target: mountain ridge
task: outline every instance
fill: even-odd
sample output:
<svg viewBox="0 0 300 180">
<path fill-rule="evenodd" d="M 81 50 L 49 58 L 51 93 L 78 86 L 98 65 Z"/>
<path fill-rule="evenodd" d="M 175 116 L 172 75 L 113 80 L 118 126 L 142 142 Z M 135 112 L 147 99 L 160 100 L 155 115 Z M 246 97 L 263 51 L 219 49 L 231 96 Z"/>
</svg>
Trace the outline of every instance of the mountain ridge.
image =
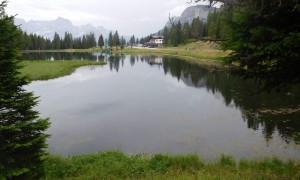
<svg viewBox="0 0 300 180">
<path fill-rule="evenodd" d="M 183 23 L 187 22 L 190 24 L 192 23 L 193 19 L 199 17 L 201 21 L 206 22 L 207 18 L 209 13 L 215 10 L 219 11 L 219 8 L 212 7 L 205 5 L 194 5 L 196 6 L 191 6 L 186 8 L 181 14 L 182 15 L 178 16 L 171 17 L 175 24 L 176 23 L 180 21 L 183 25 Z M 170 27 L 171 25 L 172 24 L 168 21 L 166 24 L 167 27 Z"/>
<path fill-rule="evenodd" d="M 15 18 L 15 25 L 19 25 L 21 29 L 29 34 L 36 34 L 52 40 L 54 36 L 55 32 L 59 34 L 60 37 L 64 37 L 65 32 L 69 32 L 75 37 L 81 37 L 86 34 L 93 32 L 97 38 L 102 34 L 107 39 L 110 31 L 106 29 L 102 26 L 98 26 L 96 27 L 91 24 L 87 24 L 78 26 L 74 25 L 71 21 L 62 17 L 58 17 L 54 20 L 32 20 L 26 21 L 20 18 Z M 193 19 L 197 17 L 201 20 L 205 22 L 209 13 L 215 10 L 219 10 L 218 8 L 205 6 L 206 5 L 197 5 L 188 7 L 182 12 L 181 16 L 174 17 L 173 20 L 175 23 L 179 21 L 182 23 L 188 22 L 191 24 Z M 167 21 L 166 26 L 169 27 L 171 26 L 171 23 Z M 124 38 L 129 40 L 130 37 L 124 36 Z"/>
<path fill-rule="evenodd" d="M 96 27 L 90 24 L 82 25 L 78 26 L 74 25 L 71 21 L 62 17 L 59 17 L 54 20 L 30 20 L 26 22 L 24 19 L 19 18 L 15 18 L 15 25 L 19 25 L 21 29 L 29 34 L 31 33 L 43 36 L 48 38 L 52 40 L 54 36 L 55 32 L 59 34 L 60 37 L 64 37 L 65 32 L 69 32 L 70 33 L 75 37 L 80 37 L 91 32 L 95 33 L 95 37 L 99 37 L 101 33 L 104 37 L 108 37 L 109 31 L 102 26 L 98 26 Z"/>
</svg>

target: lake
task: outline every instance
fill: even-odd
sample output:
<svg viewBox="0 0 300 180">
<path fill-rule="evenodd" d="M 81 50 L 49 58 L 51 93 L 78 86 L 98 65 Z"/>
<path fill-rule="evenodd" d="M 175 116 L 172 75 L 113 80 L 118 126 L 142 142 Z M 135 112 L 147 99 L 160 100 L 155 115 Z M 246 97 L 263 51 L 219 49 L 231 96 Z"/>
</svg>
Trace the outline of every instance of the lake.
<svg viewBox="0 0 300 180">
<path fill-rule="evenodd" d="M 34 81 L 25 88 L 34 92 L 36 96 L 40 96 L 40 102 L 36 109 L 40 112 L 42 117 L 50 117 L 51 126 L 46 133 L 53 135 L 48 139 L 49 147 L 49 152 L 62 155 L 72 155 L 88 153 L 94 153 L 107 150 L 119 150 L 129 154 L 146 153 L 152 154 L 157 153 L 183 154 L 190 153 L 198 153 L 204 159 L 216 159 L 222 154 L 232 155 L 236 158 L 254 158 L 278 156 L 284 159 L 295 158 L 300 159 L 300 146 L 299 142 L 300 126 L 300 92 L 299 85 L 278 93 L 259 92 L 255 82 L 242 79 L 225 71 L 214 65 L 175 57 L 165 56 L 118 55 L 114 56 L 108 56 L 96 54 L 90 54 L 91 60 L 107 61 L 107 65 L 101 66 L 91 66 L 79 68 L 71 75 L 47 81 Z"/>
</svg>

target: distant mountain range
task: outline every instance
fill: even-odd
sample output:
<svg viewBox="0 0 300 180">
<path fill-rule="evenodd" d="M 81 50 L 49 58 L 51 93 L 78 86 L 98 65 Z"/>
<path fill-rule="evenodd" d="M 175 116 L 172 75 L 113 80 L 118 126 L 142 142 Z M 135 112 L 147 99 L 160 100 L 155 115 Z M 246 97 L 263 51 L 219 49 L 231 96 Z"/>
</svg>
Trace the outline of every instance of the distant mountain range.
<svg viewBox="0 0 300 180">
<path fill-rule="evenodd" d="M 96 38 L 98 38 L 101 33 L 104 37 L 108 37 L 109 32 L 110 31 L 101 26 L 96 27 L 90 24 L 83 25 L 81 26 L 77 26 L 73 25 L 71 21 L 67 19 L 61 18 L 63 17 L 59 17 L 55 20 L 46 21 L 36 20 L 31 20 L 27 22 L 23 19 L 17 18 L 15 18 L 15 25 L 20 25 L 21 29 L 29 34 L 32 33 L 53 39 L 55 32 L 57 32 L 58 33 L 60 37 L 64 37 L 65 32 L 67 32 L 72 33 L 73 37 L 80 37 L 91 32 L 94 32 Z"/>
<path fill-rule="evenodd" d="M 77 26 L 73 25 L 71 21 L 61 17 L 56 18 L 58 19 L 48 21 L 36 20 L 31 20 L 27 22 L 23 19 L 15 18 L 15 25 L 20 25 L 21 29 L 29 34 L 32 33 L 46 37 L 52 40 L 56 31 L 60 37 L 64 37 L 65 32 L 72 33 L 73 37 L 80 37 L 93 31 L 97 39 L 101 33 L 106 39 L 110 31 L 101 26 L 96 27 L 90 24 L 83 25 L 81 26 Z M 187 22 L 191 23 L 194 18 L 199 17 L 202 21 L 206 21 L 209 12 L 216 10 L 214 7 L 210 7 L 203 5 L 196 5 L 198 6 L 193 6 L 186 8 L 183 12 L 180 17 L 173 17 L 174 23 L 179 21 L 182 23 Z M 166 26 L 171 26 L 170 22 L 166 22 Z M 131 37 L 123 37 L 128 40 Z"/>
<path fill-rule="evenodd" d="M 205 5 L 198 5 L 194 6 L 191 6 L 187 8 L 182 12 L 181 16 L 178 17 L 178 16 L 173 17 L 173 20 L 175 23 L 180 21 L 182 24 L 186 22 L 188 22 L 191 24 L 193 19 L 199 17 L 201 21 L 206 22 L 209 13 L 215 10 L 218 11 L 219 9 L 214 7 L 210 7 Z M 166 24 L 167 27 L 170 27 L 171 23 L 168 21 Z"/>
</svg>

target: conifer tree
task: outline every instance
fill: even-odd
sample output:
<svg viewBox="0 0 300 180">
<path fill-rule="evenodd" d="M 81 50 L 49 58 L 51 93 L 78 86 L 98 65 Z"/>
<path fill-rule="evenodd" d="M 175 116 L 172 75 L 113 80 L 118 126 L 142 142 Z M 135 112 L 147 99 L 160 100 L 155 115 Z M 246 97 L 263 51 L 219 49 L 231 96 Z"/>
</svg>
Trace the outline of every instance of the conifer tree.
<svg viewBox="0 0 300 180">
<path fill-rule="evenodd" d="M 90 48 L 95 47 L 97 43 L 96 42 L 95 36 L 93 32 L 90 32 L 90 33 L 86 35 L 86 48 Z"/>
<path fill-rule="evenodd" d="M 13 24 L 14 17 L 10 17 L 6 15 L 4 9 L 8 1 L 3 1 L 0 5 L 0 179 L 38 179 L 44 175 L 43 163 L 45 154 L 46 143 L 45 141 L 47 136 L 43 132 L 48 128 L 49 124 L 48 119 L 40 119 L 37 111 L 33 110 L 33 107 L 37 105 L 37 98 L 33 96 L 33 93 L 25 91 L 24 86 L 29 83 L 26 78 L 21 76 L 19 70 L 21 67 L 18 61 L 16 60 L 19 53 L 22 32 Z"/>
<path fill-rule="evenodd" d="M 113 40 L 114 44 L 116 47 L 116 49 L 119 45 L 120 47 L 120 40 L 119 35 L 117 30 L 113 36 Z"/>
<path fill-rule="evenodd" d="M 86 35 L 83 35 L 82 39 L 81 48 L 83 49 L 87 49 L 87 40 Z"/>
<path fill-rule="evenodd" d="M 64 49 L 69 49 L 73 48 L 73 37 L 71 33 L 67 32 L 65 32 L 64 41 L 63 39 L 64 44 L 63 42 L 64 46 Z"/>
<path fill-rule="evenodd" d="M 111 31 L 109 34 L 108 43 L 108 45 L 112 48 L 114 44 L 114 41 L 113 36 Z"/>
<path fill-rule="evenodd" d="M 133 35 L 130 39 L 130 43 L 131 49 L 135 43 L 135 36 Z"/>
<path fill-rule="evenodd" d="M 60 35 L 59 37 L 58 33 L 55 32 L 54 38 L 52 42 L 53 48 L 54 49 L 60 49 L 61 48 L 60 45 Z"/>
<path fill-rule="evenodd" d="M 140 42 L 139 38 L 136 38 L 136 44 L 139 44 Z"/>
<path fill-rule="evenodd" d="M 101 49 L 104 45 L 104 41 L 102 33 L 99 37 L 98 41 L 98 45 Z"/>
<path fill-rule="evenodd" d="M 202 22 L 201 22 L 199 17 L 195 18 L 194 18 L 192 22 L 191 29 L 191 33 L 193 38 L 197 39 L 198 38 L 202 35 L 202 30 L 203 26 Z"/>
<path fill-rule="evenodd" d="M 190 26 L 188 22 L 185 22 L 183 28 L 183 41 L 186 42 L 188 42 L 186 41 L 190 38 L 191 34 L 191 31 Z"/>
<path fill-rule="evenodd" d="M 300 22 L 298 17 L 300 17 L 300 4 L 299 0 L 288 0 L 284 1 L 280 0 L 246 0 L 203 0 L 208 1 L 212 4 L 216 2 L 220 2 L 224 3 L 224 7 L 232 8 L 233 12 L 229 13 L 226 19 L 228 27 L 227 31 L 229 35 L 228 40 L 222 43 L 223 50 L 229 50 L 232 52 L 224 59 L 228 63 L 237 63 L 244 70 L 243 77 L 250 77 L 260 81 L 266 88 L 271 89 L 277 86 L 283 86 L 300 82 L 300 64 L 299 57 L 300 31 L 299 33 Z M 214 14 L 207 19 L 212 19 L 215 24 L 208 23 L 209 34 L 216 34 L 213 30 L 219 28 Z M 197 3 L 199 0 L 195 0 Z"/>
<path fill-rule="evenodd" d="M 163 31 L 164 41 L 165 44 L 169 44 L 170 34 L 170 29 L 166 26 L 165 26 Z"/>
<path fill-rule="evenodd" d="M 125 44 L 126 46 L 126 41 L 123 37 L 122 35 L 120 42 L 121 44 L 120 43 L 121 49 L 124 49 Z"/>
<path fill-rule="evenodd" d="M 178 46 L 181 42 L 182 44 L 182 30 L 181 23 L 180 21 L 176 24 L 172 25 L 171 31 L 171 35 L 170 39 L 171 43 L 174 47 Z"/>
</svg>

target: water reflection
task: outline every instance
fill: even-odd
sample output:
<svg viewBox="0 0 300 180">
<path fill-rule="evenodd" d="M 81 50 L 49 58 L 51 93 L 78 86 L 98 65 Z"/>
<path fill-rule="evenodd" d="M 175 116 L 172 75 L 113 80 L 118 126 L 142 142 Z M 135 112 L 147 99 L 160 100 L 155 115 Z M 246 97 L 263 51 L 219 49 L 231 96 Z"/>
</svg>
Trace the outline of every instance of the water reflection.
<svg viewBox="0 0 300 180">
<path fill-rule="evenodd" d="M 53 137 L 50 141 L 50 150 L 64 154 L 73 154 L 112 149 L 119 149 L 123 151 L 132 153 L 143 152 L 163 152 L 174 153 L 197 152 L 205 156 L 217 155 L 225 153 L 240 157 L 244 157 L 264 155 L 299 158 L 299 145 L 295 144 L 294 138 L 300 134 L 299 109 L 299 84 L 281 93 L 272 93 L 260 92 L 258 87 L 253 81 L 241 79 L 225 71 L 214 65 L 193 63 L 184 59 L 167 56 L 150 56 L 98 55 L 96 59 L 109 63 L 105 66 L 100 68 L 80 68 L 73 75 L 49 81 L 32 83 L 29 89 L 34 90 L 41 98 L 41 104 L 38 108 L 46 116 L 51 114 L 52 126 L 50 130 Z"/>
<path fill-rule="evenodd" d="M 272 139 L 272 135 L 277 131 L 285 142 L 289 143 L 297 136 L 300 134 L 300 115 L 299 111 L 300 97 L 299 84 L 288 88 L 280 92 L 267 92 L 261 91 L 258 85 L 254 81 L 241 79 L 240 77 L 233 75 L 215 66 L 202 65 L 174 57 L 166 56 L 140 56 L 130 55 L 130 63 L 132 67 L 136 61 L 146 62 L 150 65 L 162 66 L 165 74 L 170 74 L 186 85 L 197 88 L 205 88 L 210 92 L 217 95 L 221 94 L 223 98 L 224 102 L 227 106 L 234 106 L 241 109 L 243 120 L 247 123 L 247 127 L 257 131 L 261 125 L 263 133 L 267 142 Z M 114 69 L 118 72 L 120 60 L 124 66 L 124 56 L 116 56 L 114 57 L 110 57 L 108 62 L 112 71 Z M 290 111 L 281 111 L 284 109 L 290 109 Z M 277 113 L 272 112 L 271 110 L 277 111 Z"/>
<path fill-rule="evenodd" d="M 20 57 L 21 60 L 81 60 L 100 61 L 102 60 L 108 55 L 100 53 L 96 52 L 95 53 L 79 52 L 23 52 Z"/>
</svg>

